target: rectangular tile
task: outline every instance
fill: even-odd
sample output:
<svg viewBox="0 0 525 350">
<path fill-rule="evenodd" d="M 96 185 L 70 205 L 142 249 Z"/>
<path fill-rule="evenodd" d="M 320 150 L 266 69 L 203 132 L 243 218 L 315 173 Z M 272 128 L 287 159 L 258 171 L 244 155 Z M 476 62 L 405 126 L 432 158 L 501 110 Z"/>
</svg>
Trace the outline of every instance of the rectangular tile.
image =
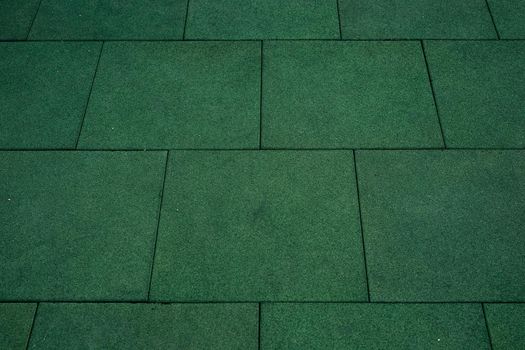
<svg viewBox="0 0 525 350">
<path fill-rule="evenodd" d="M 75 148 L 80 127 L 86 106 L 102 43 L 49 43 L 23 43 L 5 42 L 0 44 L 0 109 L 0 148 Z"/>
<path fill-rule="evenodd" d="M 491 336 L 493 350 L 514 349 L 522 349 L 525 343 L 525 304 L 485 304 L 485 309 L 489 331 Z"/>
<path fill-rule="evenodd" d="M 166 301 L 249 301 L 272 300 L 366 300 L 367 296 L 352 152 L 191 152 L 173 152 L 169 160 L 153 274 L 151 296 L 153 300 Z"/>
<path fill-rule="evenodd" d="M 340 6 L 342 33 L 344 39 L 463 39 L 498 38 L 495 30 L 485 0 L 458 1 L 454 0 L 406 0 L 402 1 L 384 0 L 377 0 L 372 2 L 365 0 L 339 0 Z"/>
<path fill-rule="evenodd" d="M 340 39 L 338 16 L 337 0 L 267 0 L 263 1 L 253 0 L 191 0 L 189 4 L 187 25 L 185 39 L 306 39 Z"/>
<path fill-rule="evenodd" d="M 494 21 L 501 38 L 506 39 L 525 39 L 525 2 L 521 0 L 487 0 L 494 18 Z"/>
<path fill-rule="evenodd" d="M 0 300 L 145 300 L 148 290 L 159 204 L 159 198 L 164 171 L 166 152 L 0 152 L 1 199 L 0 214 L 0 230 L 2 237 L 0 248 Z"/>
<path fill-rule="evenodd" d="M 429 65 L 440 115 L 447 145 L 451 147 L 465 147 L 486 148 L 525 147 L 525 57 L 525 42 L 505 42 L 499 41 L 485 42 L 437 42 L 431 41 L 425 43 Z"/>
<path fill-rule="evenodd" d="M 25 40 L 29 33 L 30 27 L 39 5 L 40 0 L 4 0 L 0 2 L 0 40 Z"/>
<path fill-rule="evenodd" d="M 416 147 L 442 147 L 441 135 L 423 55 L 419 43 L 371 42 L 280 42 L 264 43 L 262 134 L 262 147 L 275 148 L 347 148 Z"/>
<path fill-rule="evenodd" d="M 13 350 L 26 349 L 34 314 L 36 308 L 36 304 L 26 303 L 0 303 L 0 348 Z"/>
<path fill-rule="evenodd" d="M 105 44 L 79 144 L 81 148 L 254 148 L 259 146 L 260 102 L 260 42 L 113 42 Z"/>
<path fill-rule="evenodd" d="M 525 253 L 525 237 L 522 232 L 525 225 L 525 151 L 365 151 L 357 153 L 357 165 L 371 301 L 516 301 L 525 300 L 525 294 L 523 257 Z"/>
<path fill-rule="evenodd" d="M 443 349 L 471 350 L 490 349 L 482 312 L 480 304 L 319 304 L 288 304 L 262 304 L 261 315 L 261 349 Z"/>
<path fill-rule="evenodd" d="M 30 39 L 79 40 L 93 39 L 98 40 L 121 39 L 182 39 L 186 14 L 187 0 L 151 0 L 147 1 L 137 0 L 118 1 L 104 0 L 95 1 L 89 0 L 47 0 L 42 2 L 41 6 L 30 34 Z"/>
<path fill-rule="evenodd" d="M 257 349 L 258 335 L 258 310 L 256 304 L 173 304 L 169 305 L 155 304 L 51 304 L 45 303 L 40 306 L 29 349 L 71 349 L 75 348 L 90 349 L 163 349 L 168 348 L 187 349 Z"/>
</svg>

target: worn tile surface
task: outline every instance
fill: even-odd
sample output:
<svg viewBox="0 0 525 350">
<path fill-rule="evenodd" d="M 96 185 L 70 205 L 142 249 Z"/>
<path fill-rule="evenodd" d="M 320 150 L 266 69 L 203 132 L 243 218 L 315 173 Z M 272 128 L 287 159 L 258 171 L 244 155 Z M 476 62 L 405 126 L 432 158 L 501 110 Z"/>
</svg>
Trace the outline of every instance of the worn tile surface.
<svg viewBox="0 0 525 350">
<path fill-rule="evenodd" d="M 174 152 L 169 161 L 152 283 L 152 299 L 178 301 L 314 300 L 366 300 L 366 289 L 354 174 L 352 152 Z"/>
<path fill-rule="evenodd" d="M 494 350 L 513 349 L 521 349 L 525 343 L 525 304 L 485 304 L 485 309 L 489 331 L 491 335 L 492 342 Z"/>
<path fill-rule="evenodd" d="M 525 42 L 514 41 L 502 42 L 484 42 L 430 41 L 425 43 L 435 93 L 447 145 L 451 147 L 478 147 L 482 148 L 499 147 L 525 147 L 525 63 Z"/>
<path fill-rule="evenodd" d="M 0 40 L 25 40 L 28 34 L 30 27 L 39 5 L 39 0 L 0 0 Z"/>
<path fill-rule="evenodd" d="M 440 147 L 442 143 L 439 126 L 420 43 L 364 42 L 317 42 L 264 42 L 262 134 L 262 147 L 277 148 L 400 147 Z"/>
<path fill-rule="evenodd" d="M 31 39 L 83 40 L 88 39 L 182 39 L 183 34 L 187 0 L 152 0 L 148 1 L 136 0 L 119 1 L 105 0 L 94 1 L 90 0 L 46 0 L 43 1 L 30 34 Z"/>
<path fill-rule="evenodd" d="M 290 0 L 286 1 L 276 0 L 191 0 L 189 5 L 188 20 L 185 39 L 336 39 L 340 38 L 337 4 L 337 0 Z"/>
<path fill-rule="evenodd" d="M 4 349 L 17 350 L 26 349 L 26 345 L 28 340 L 33 319 L 36 307 L 36 304 L 32 304 L 28 303 L 24 304 L 20 303 L 0 303 L 0 348 Z"/>
<path fill-rule="evenodd" d="M 488 0 L 495 23 L 501 38 L 506 39 L 525 39 L 525 2 L 521 0 Z"/>
<path fill-rule="evenodd" d="M 470 349 L 475 350 L 490 349 L 482 312 L 480 304 L 339 304 L 335 303 L 325 304 L 268 304 L 264 303 L 261 312 L 261 349 L 417 349 Z"/>
<path fill-rule="evenodd" d="M 80 140 L 79 148 L 254 148 L 259 147 L 260 44 L 256 42 L 209 42 L 169 43 L 161 42 L 139 43 L 135 42 L 119 43 L 115 42 L 105 44 Z"/>
<path fill-rule="evenodd" d="M 145 299 L 148 289 L 162 178 L 164 172 L 165 152 L 126 153 L 122 152 L 0 152 L 0 176 L 3 180 L 0 184 L 0 230 L 2 237 L 0 248 L 0 300 L 138 300 Z"/>
<path fill-rule="evenodd" d="M 525 204 L 525 151 L 394 151 L 386 152 L 364 151 L 357 153 L 357 162 L 364 236 L 371 296 L 372 301 L 525 301 L 525 285 L 522 280 L 525 273 L 525 239 L 523 235 Z"/>
<path fill-rule="evenodd" d="M 5 42 L 0 44 L 0 111 L 0 148 L 74 148 L 77 140 L 100 50 L 101 44 L 96 42 L 86 43 L 54 43 L 50 42 L 40 43 Z"/>
</svg>

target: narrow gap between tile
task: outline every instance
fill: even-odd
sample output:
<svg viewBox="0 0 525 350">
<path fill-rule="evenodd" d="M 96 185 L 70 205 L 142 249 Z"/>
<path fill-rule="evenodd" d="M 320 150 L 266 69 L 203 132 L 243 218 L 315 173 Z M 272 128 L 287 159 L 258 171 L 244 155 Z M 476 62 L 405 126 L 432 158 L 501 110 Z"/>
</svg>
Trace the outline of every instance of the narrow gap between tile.
<svg viewBox="0 0 525 350">
<path fill-rule="evenodd" d="M 509 304 L 525 304 L 525 300 L 503 301 L 505 300 L 473 300 L 467 301 L 463 300 L 435 301 L 373 301 L 369 302 L 360 300 L 306 300 L 300 301 L 278 300 L 211 300 L 167 301 L 146 301 L 142 299 L 138 300 L 125 300 L 121 299 L 107 300 L 59 300 L 55 299 L 43 300 L 0 300 L 0 303 L 8 304 L 13 303 L 42 303 L 65 304 L 143 304 L 160 305 L 183 304 L 252 304 L 256 303 L 267 304 L 370 304 L 403 305 L 426 304 L 434 305 L 475 304 L 486 303 Z"/>
<path fill-rule="evenodd" d="M 260 350 L 261 348 L 261 302 L 259 302 L 258 305 L 258 349 Z"/>
<path fill-rule="evenodd" d="M 38 310 L 39 308 L 40 302 L 38 302 L 35 309 L 32 322 L 29 333 L 27 338 L 26 345 L 25 349 L 27 350 L 29 347 L 30 341 L 33 331 L 36 322 Z"/>
<path fill-rule="evenodd" d="M 486 328 L 490 349 L 493 349 L 492 340 L 492 339 L 488 322 L 486 315 L 485 307 L 484 303 L 481 303 L 482 311 Z"/>
<path fill-rule="evenodd" d="M 40 0 L 37 7 L 36 11 L 33 17 L 26 36 L 26 41 L 28 41 L 29 37 L 31 31 L 37 16 L 41 6 L 43 0 Z"/>
<path fill-rule="evenodd" d="M 338 19 L 339 29 L 339 39 L 343 40 L 342 35 L 342 25 L 341 20 L 340 7 L 339 0 L 336 0 L 337 6 Z"/>
<path fill-rule="evenodd" d="M 260 106 L 259 135 L 259 150 L 263 149 L 262 148 L 262 113 L 263 93 L 263 40 L 261 40 L 260 43 L 260 102 Z"/>
<path fill-rule="evenodd" d="M 488 0 L 485 0 L 486 6 L 488 11 L 491 18 L 492 23 L 495 31 L 497 35 L 497 39 L 500 40 L 501 38 L 495 22 L 490 6 Z"/>
<path fill-rule="evenodd" d="M 188 20 L 189 8 L 190 0 L 187 0 L 186 8 L 185 21 L 184 20 L 183 35 L 182 40 L 185 40 L 186 33 L 186 29 Z"/>
</svg>

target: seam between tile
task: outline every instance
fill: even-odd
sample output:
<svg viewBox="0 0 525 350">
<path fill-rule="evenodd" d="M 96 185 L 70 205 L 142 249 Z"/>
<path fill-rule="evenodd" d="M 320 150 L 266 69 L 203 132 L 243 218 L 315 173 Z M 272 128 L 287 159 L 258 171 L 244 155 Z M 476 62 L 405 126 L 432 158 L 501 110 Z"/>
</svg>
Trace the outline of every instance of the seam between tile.
<svg viewBox="0 0 525 350">
<path fill-rule="evenodd" d="M 500 40 L 500 35 L 498 30 L 492 13 L 488 0 L 485 0 L 486 6 L 488 11 L 491 18 L 492 23 L 497 36 L 497 39 Z"/>
<path fill-rule="evenodd" d="M 41 5 L 43 1 L 44 0 L 40 0 L 38 4 L 37 9 L 33 17 L 26 36 L 26 41 L 28 41 L 30 34 L 37 16 L 40 9 Z"/>
<path fill-rule="evenodd" d="M 157 247 L 157 243 L 158 239 L 162 208 L 164 193 L 167 174 L 168 163 L 169 159 L 169 150 L 166 153 L 166 158 L 164 168 L 164 172 L 161 190 L 160 193 L 159 205 L 158 209 L 157 222 L 155 237 L 152 256 L 152 260 L 151 264 L 149 281 L 148 286 L 147 301 L 151 300 L 150 299 L 152 280 L 155 260 Z"/>
<path fill-rule="evenodd" d="M 339 0 L 336 0 L 337 8 L 338 17 L 339 31 L 339 39 L 343 40 L 342 39 L 342 25 L 341 20 L 340 7 Z"/>
<path fill-rule="evenodd" d="M 444 132 L 440 115 L 436 98 L 433 84 L 429 66 L 426 54 L 423 40 L 421 40 L 420 43 L 421 48 L 425 63 L 429 84 L 430 85 L 433 99 L 433 102 L 439 125 L 443 144 L 443 148 L 447 148 Z"/>
<path fill-rule="evenodd" d="M 490 349 L 493 349 L 492 339 L 488 322 L 486 315 L 485 307 L 484 303 L 481 303 L 481 306 L 485 324 L 487 334 L 488 338 L 489 344 Z"/>
<path fill-rule="evenodd" d="M 78 149 L 78 145 L 80 140 L 81 134 L 84 124 L 91 97 L 93 88 L 98 70 L 105 42 L 103 40 L 102 43 L 98 57 L 97 62 L 93 76 L 86 104 L 81 122 L 76 142 L 75 147 L 75 149 Z"/>
<path fill-rule="evenodd" d="M 370 287 L 368 273 L 367 259 L 366 255 L 365 242 L 363 226 L 362 219 L 362 215 L 360 195 L 360 191 L 359 186 L 357 169 L 356 160 L 356 155 L 355 151 L 352 151 L 353 159 L 354 172 L 356 185 L 357 201 L 358 203 L 359 219 L 361 238 L 362 247 L 363 251 L 363 257 L 365 273 L 367 292 L 367 298 L 369 303 L 371 302 L 370 291 Z"/>
<path fill-rule="evenodd" d="M 259 302 L 258 305 L 258 349 L 260 350 L 261 348 L 261 302 Z"/>
<path fill-rule="evenodd" d="M 187 0 L 186 9 L 185 19 L 184 23 L 183 32 L 182 40 L 185 40 L 186 33 L 186 29 L 188 20 L 189 8 L 190 0 Z"/>
<path fill-rule="evenodd" d="M 29 348 L 30 340 L 32 336 L 33 330 L 36 322 L 37 314 L 39 308 L 40 302 L 37 302 L 35 310 L 32 321 L 31 327 L 27 338 L 26 345 L 25 349 L 27 350 Z"/>
<path fill-rule="evenodd" d="M 261 40 L 260 43 L 260 99 L 259 104 L 260 102 L 259 109 L 260 107 L 259 124 L 259 150 L 263 149 L 262 148 L 262 128 L 263 124 L 262 120 L 263 106 L 262 108 L 263 98 L 263 40 Z"/>
<path fill-rule="evenodd" d="M 435 305 L 474 304 L 486 303 L 495 304 L 525 304 L 525 299 L 512 301 L 490 300 L 478 300 L 460 301 L 456 300 L 444 301 L 373 301 L 369 302 L 361 300 L 298 300 L 294 301 L 286 300 L 197 300 L 147 301 L 143 299 L 125 300 L 121 299 L 107 300 L 86 300 L 82 299 L 60 300 L 51 299 L 45 300 L 0 300 L 0 303 L 8 304 L 19 303 L 39 303 L 62 304 L 144 304 L 159 305 L 182 304 L 273 304 L 403 304 L 411 305 L 416 304 L 437 304 Z"/>
</svg>

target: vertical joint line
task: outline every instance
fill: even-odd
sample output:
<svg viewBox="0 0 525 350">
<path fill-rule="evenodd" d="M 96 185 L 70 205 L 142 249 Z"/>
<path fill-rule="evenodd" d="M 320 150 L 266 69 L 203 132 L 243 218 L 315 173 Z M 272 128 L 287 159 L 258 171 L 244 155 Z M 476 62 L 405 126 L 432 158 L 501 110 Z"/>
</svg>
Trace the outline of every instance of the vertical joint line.
<svg viewBox="0 0 525 350">
<path fill-rule="evenodd" d="M 337 8 L 338 19 L 339 29 L 339 39 L 343 40 L 342 39 L 342 27 L 341 20 L 340 7 L 339 0 L 336 0 Z"/>
<path fill-rule="evenodd" d="M 488 322 L 486 315 L 485 307 L 484 303 L 481 303 L 482 311 L 486 328 L 488 338 L 490 349 L 493 349 L 492 339 L 489 327 Z"/>
<path fill-rule="evenodd" d="M 261 302 L 259 302 L 258 305 L 258 349 L 260 350 L 261 348 Z"/>
<path fill-rule="evenodd" d="M 168 150 L 166 153 L 166 157 L 164 167 L 164 172 L 161 189 L 159 203 L 157 219 L 157 225 L 155 235 L 155 239 L 153 249 L 152 258 L 148 288 L 147 301 L 150 301 L 151 288 L 152 282 L 153 272 L 156 254 L 160 223 L 163 200 L 164 193 L 167 174 L 169 155 L 170 151 Z"/>
<path fill-rule="evenodd" d="M 353 157 L 353 161 L 355 178 L 357 195 L 358 207 L 359 215 L 359 219 L 361 238 L 363 253 L 364 266 L 367 290 L 367 294 L 368 302 L 372 301 L 371 300 L 370 295 L 370 286 L 368 274 L 367 260 L 365 244 L 364 232 L 363 228 L 362 215 L 359 184 L 356 161 L 356 154 L 355 150 L 352 151 Z"/>
<path fill-rule="evenodd" d="M 185 40 L 186 33 L 186 29 L 188 20 L 189 8 L 190 0 L 187 0 L 186 9 L 185 19 L 184 22 L 183 33 L 182 40 Z"/>
<path fill-rule="evenodd" d="M 259 135 L 259 150 L 263 149 L 262 148 L 262 113 L 263 93 L 263 40 L 261 40 L 260 43 L 260 95 L 260 106 Z"/>
<path fill-rule="evenodd" d="M 500 35 L 495 22 L 494 17 L 491 10 L 488 0 L 485 0 L 486 6 L 488 11 L 491 18 L 492 23 L 497 36 L 497 39 L 500 40 Z"/>
<path fill-rule="evenodd" d="M 39 11 L 43 0 L 40 0 L 37 7 L 36 11 L 33 17 L 30 25 L 26 36 L 26 40 L 28 40 L 33 26 Z"/>
<path fill-rule="evenodd" d="M 37 302 L 32 322 L 29 333 L 27 338 L 26 345 L 25 349 L 27 350 L 29 348 L 30 340 L 32 336 L 33 330 L 35 325 L 40 302 Z"/>
<path fill-rule="evenodd" d="M 420 43 L 425 63 L 429 84 L 430 85 L 435 109 L 440 129 L 441 136 L 442 138 L 443 146 L 445 149 L 447 148 L 446 141 L 442 124 L 435 94 L 435 92 L 432 79 L 428 62 L 424 44 L 423 40 L 420 40 Z"/>
</svg>

